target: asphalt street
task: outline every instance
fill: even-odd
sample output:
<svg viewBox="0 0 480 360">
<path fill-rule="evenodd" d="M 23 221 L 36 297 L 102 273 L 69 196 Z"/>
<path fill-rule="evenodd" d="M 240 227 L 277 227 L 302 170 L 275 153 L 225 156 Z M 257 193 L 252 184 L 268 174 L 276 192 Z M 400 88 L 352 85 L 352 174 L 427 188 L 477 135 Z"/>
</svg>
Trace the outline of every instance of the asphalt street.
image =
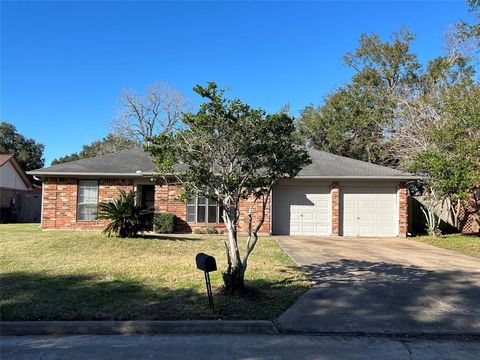
<svg viewBox="0 0 480 360">
<path fill-rule="evenodd" d="M 90 360 L 99 359 L 207 359 L 211 360 L 222 359 L 326 359 L 330 360 L 341 359 L 372 359 L 439 360 L 444 359 L 477 360 L 480 353 L 480 342 L 471 340 L 447 340 L 401 339 L 364 337 L 292 335 L 119 335 L 87 335 L 83 336 L 33 336 L 1 337 L 1 360 L 20 359 L 28 360 L 41 359 L 86 359 Z"/>
</svg>

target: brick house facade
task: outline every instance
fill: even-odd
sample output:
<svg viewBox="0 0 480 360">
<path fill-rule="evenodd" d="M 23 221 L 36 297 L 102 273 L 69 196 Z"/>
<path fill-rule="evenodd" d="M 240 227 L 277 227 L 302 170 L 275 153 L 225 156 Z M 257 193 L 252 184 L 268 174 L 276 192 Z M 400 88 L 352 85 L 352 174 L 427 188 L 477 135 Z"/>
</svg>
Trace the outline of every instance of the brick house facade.
<svg viewBox="0 0 480 360">
<path fill-rule="evenodd" d="M 101 230 L 107 225 L 105 220 L 77 220 L 78 198 L 78 178 L 49 177 L 44 179 L 43 196 L 42 229 L 62 229 Z M 187 222 L 187 204 L 180 199 L 182 192 L 181 186 L 175 183 L 167 183 L 163 182 L 154 184 L 154 211 L 172 213 L 176 215 L 176 226 L 175 231 L 179 233 L 190 233 L 197 228 L 215 227 L 219 232 L 226 231 L 223 223 L 211 223 L 205 222 L 197 223 Z M 122 178 L 124 179 L 100 178 L 98 182 L 98 202 L 109 201 L 119 196 L 121 190 L 128 192 L 136 189 L 134 179 Z M 332 235 L 337 236 L 341 235 L 340 222 L 341 218 L 340 209 L 340 194 L 341 188 L 338 182 L 331 182 L 331 191 Z M 407 236 L 407 190 L 403 182 L 398 188 L 399 198 L 399 236 Z M 252 203 L 251 198 L 241 202 L 240 207 L 239 232 L 246 232 L 248 228 L 247 215 Z M 269 203 L 265 215 L 265 220 L 260 230 L 261 234 L 271 234 L 271 209 Z M 261 205 L 257 202 L 252 211 L 254 223 L 258 221 L 261 214 Z"/>
<path fill-rule="evenodd" d="M 273 191 L 270 202 L 266 209 L 265 220 L 260 230 L 262 234 L 357 236 L 406 236 L 408 229 L 407 192 L 405 181 L 417 178 L 412 175 L 388 168 L 309 149 L 313 164 L 303 169 L 297 178 L 278 185 Z M 220 232 L 226 230 L 220 215 L 220 205 L 208 199 L 200 198 L 189 204 L 181 200 L 182 188 L 177 182 L 154 181 L 153 161 L 148 154 L 140 150 L 129 150 L 95 158 L 79 160 L 29 172 L 43 180 L 42 204 L 42 229 L 86 229 L 99 230 L 105 228 L 106 222 L 95 220 L 95 210 L 99 203 L 116 198 L 121 191 L 140 191 L 142 204 L 149 193 L 148 204 L 157 212 L 168 212 L 176 215 L 176 232 L 189 233 L 198 228 L 214 227 Z M 247 217 L 253 198 L 241 201 L 238 231 L 247 232 Z M 252 210 L 255 224 L 261 215 L 261 203 L 256 203 Z"/>
<path fill-rule="evenodd" d="M 43 183 L 43 199 L 42 228 L 47 230 L 54 229 L 62 229 L 101 230 L 106 226 L 107 220 L 78 220 L 77 214 L 78 204 L 78 178 L 46 177 Z M 220 232 L 225 231 L 224 223 L 197 223 L 187 222 L 187 204 L 179 199 L 183 191 L 180 185 L 173 183 L 154 183 L 154 211 L 172 213 L 176 215 L 176 232 L 183 233 L 189 233 L 198 228 L 214 227 Z M 98 183 L 98 203 L 109 201 L 119 196 L 121 190 L 128 192 L 136 189 L 134 179 L 99 178 Z M 243 214 L 247 213 L 251 204 L 251 200 L 246 200 L 241 203 L 240 208 L 242 215 L 239 220 L 239 232 L 247 232 L 248 224 Z M 267 207 L 265 221 L 260 230 L 262 234 L 270 234 L 269 207 Z M 253 221 L 259 221 L 261 207 L 256 205 L 253 210 Z"/>
</svg>

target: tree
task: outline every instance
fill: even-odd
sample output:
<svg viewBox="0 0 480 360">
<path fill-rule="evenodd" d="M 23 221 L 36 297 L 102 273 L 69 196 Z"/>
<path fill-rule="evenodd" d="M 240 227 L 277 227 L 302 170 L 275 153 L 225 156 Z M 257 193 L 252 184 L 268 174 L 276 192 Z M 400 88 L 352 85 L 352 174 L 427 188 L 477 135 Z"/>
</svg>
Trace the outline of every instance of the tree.
<svg viewBox="0 0 480 360">
<path fill-rule="evenodd" d="M 139 146 L 136 142 L 130 139 L 121 136 L 117 136 L 112 134 L 108 134 L 107 136 L 100 140 L 93 141 L 90 145 L 83 145 L 82 151 L 78 153 L 73 153 L 69 155 L 52 160 L 52 165 L 64 163 L 81 159 L 94 157 L 123 150 L 132 149 Z"/>
<path fill-rule="evenodd" d="M 360 39 L 360 45 L 353 53 L 349 53 L 343 58 L 347 67 L 354 69 L 355 73 L 350 82 L 327 96 L 322 106 L 316 107 L 310 105 L 303 110 L 298 124 L 299 132 L 305 142 L 316 148 L 337 154 L 375 163 L 383 163 L 384 128 L 394 118 L 395 104 L 391 96 L 407 84 L 414 82 L 417 78 L 420 67 L 415 54 L 410 51 L 410 43 L 415 37 L 403 28 L 399 33 L 395 33 L 391 42 L 384 42 L 375 34 L 369 35 L 363 34 Z"/>
<path fill-rule="evenodd" d="M 405 170 L 417 172 L 425 176 L 425 196 L 427 200 L 426 218 L 429 220 L 430 230 L 435 235 L 438 222 L 433 211 L 438 210 L 437 205 L 446 206 L 450 213 L 453 227 L 459 228 L 459 215 L 472 194 L 472 190 L 480 185 L 480 104 L 477 100 L 480 96 L 480 84 L 476 80 L 470 52 L 471 44 L 464 42 L 455 28 L 446 35 L 447 47 L 447 55 L 436 57 L 430 61 L 417 80 L 402 88 L 391 97 L 396 106 L 394 119 L 386 131 L 385 157 Z"/>
<path fill-rule="evenodd" d="M 453 106 L 445 107 L 446 101 L 455 103 L 455 99 L 451 99 L 452 88 L 456 88 L 461 100 L 466 97 L 461 94 L 475 88 L 474 69 L 471 58 L 468 54 L 469 49 L 464 42 L 458 39 L 458 35 L 454 29 L 445 36 L 447 44 L 447 55 L 439 56 L 429 61 L 425 69 L 420 74 L 416 80 L 401 88 L 390 97 L 395 104 L 395 115 L 393 119 L 384 129 L 385 143 L 383 148 L 385 161 L 405 170 L 411 170 L 412 162 L 412 155 L 427 151 L 435 146 L 436 139 L 432 135 L 432 130 L 440 132 L 449 121 L 453 121 L 454 114 L 449 114 L 449 110 L 453 110 Z"/>
<path fill-rule="evenodd" d="M 152 139 L 152 144 L 146 148 L 154 155 L 158 173 L 166 182 L 173 173 L 175 180 L 184 186 L 185 198 L 199 195 L 221 202 L 224 208 L 223 219 L 229 235 L 229 241 L 225 243 L 228 262 L 227 270 L 223 274 L 225 289 L 229 292 L 244 289 L 244 280 L 249 257 L 258 241 L 258 232 L 264 221 L 266 208 L 272 187 L 280 180 L 293 178 L 310 160 L 305 150 L 295 145 L 295 133 L 294 120 L 285 113 L 267 115 L 262 109 L 255 109 L 237 99 L 230 100 L 224 97 L 224 90 L 218 89 L 216 83 L 209 83 L 207 87 L 196 86 L 193 90 L 206 100 L 197 112 L 185 114 L 184 121 L 185 126 L 174 133 L 158 135 Z M 244 255 L 241 258 L 237 240 L 237 227 L 240 214 L 240 201 L 251 197 L 254 204 L 260 204 L 261 211 L 258 217 L 258 222 L 254 223 L 253 205 L 247 214 L 249 221 L 249 234 Z"/>
<path fill-rule="evenodd" d="M 56 165 L 73 161 L 80 160 L 82 157 L 77 153 L 72 153 L 72 154 L 61 157 L 54 159 L 51 163 L 51 165 Z"/>
<path fill-rule="evenodd" d="M 425 175 L 427 184 L 438 193 L 449 209 L 452 217 L 452 224 L 455 228 L 459 229 L 459 216 L 467 201 L 472 194 L 472 190 L 480 186 L 480 101 L 480 84 L 460 83 L 448 89 L 442 99 L 439 111 L 442 115 L 440 126 L 429 129 L 427 133 L 432 142 L 428 148 L 413 155 L 411 162 L 411 169 Z"/>
<path fill-rule="evenodd" d="M 44 145 L 36 142 L 35 140 L 28 138 L 18 133 L 15 126 L 6 122 L 0 122 L 0 153 L 7 154 L 13 154 L 21 166 L 23 170 L 27 171 L 43 167 L 44 163 L 43 155 Z"/>
<path fill-rule="evenodd" d="M 176 89 L 168 84 L 163 82 L 159 82 L 148 87 L 144 96 L 140 96 L 130 89 L 124 90 L 120 98 L 120 106 L 119 115 L 112 125 L 112 132 L 116 135 L 123 136 L 141 143 L 148 142 L 148 139 L 155 135 L 159 135 L 170 132 L 177 128 L 182 119 L 183 113 L 191 109 L 191 103 L 183 97 L 181 93 Z"/>
<path fill-rule="evenodd" d="M 468 24 L 467 22 L 463 21 L 457 24 L 457 27 L 459 34 L 462 38 L 464 40 L 472 39 L 475 42 L 477 47 L 476 51 L 479 52 L 480 50 L 480 0 L 467 0 L 469 7 L 469 11 L 473 14 L 475 18 L 479 20 L 479 21 L 473 24 Z"/>
</svg>

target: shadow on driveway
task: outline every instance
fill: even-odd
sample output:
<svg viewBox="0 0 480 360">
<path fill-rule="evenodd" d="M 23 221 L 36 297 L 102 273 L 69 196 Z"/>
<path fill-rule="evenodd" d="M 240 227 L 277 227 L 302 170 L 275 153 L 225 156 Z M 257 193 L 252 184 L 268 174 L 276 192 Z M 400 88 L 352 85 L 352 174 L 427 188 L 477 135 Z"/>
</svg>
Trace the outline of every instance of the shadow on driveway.
<svg viewBox="0 0 480 360">
<path fill-rule="evenodd" d="M 313 332 L 394 333 L 412 334 L 427 333 L 450 334 L 480 334 L 480 272 L 444 270 L 428 270 L 413 266 L 381 262 L 341 259 L 302 266 L 315 286 L 276 321 L 280 331 Z"/>
</svg>

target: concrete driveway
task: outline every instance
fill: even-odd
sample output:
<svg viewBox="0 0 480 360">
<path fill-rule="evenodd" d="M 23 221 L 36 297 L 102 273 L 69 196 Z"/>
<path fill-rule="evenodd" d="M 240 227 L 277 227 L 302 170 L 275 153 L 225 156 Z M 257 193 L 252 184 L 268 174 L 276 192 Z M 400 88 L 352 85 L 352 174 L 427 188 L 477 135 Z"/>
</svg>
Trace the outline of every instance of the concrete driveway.
<svg viewBox="0 0 480 360">
<path fill-rule="evenodd" d="M 277 242 L 308 275 L 314 286 L 275 322 L 281 331 L 305 332 L 354 333 L 435 334 L 471 334 L 480 335 L 480 260 L 404 238 L 325 238 L 300 236 L 278 237 Z"/>
</svg>

